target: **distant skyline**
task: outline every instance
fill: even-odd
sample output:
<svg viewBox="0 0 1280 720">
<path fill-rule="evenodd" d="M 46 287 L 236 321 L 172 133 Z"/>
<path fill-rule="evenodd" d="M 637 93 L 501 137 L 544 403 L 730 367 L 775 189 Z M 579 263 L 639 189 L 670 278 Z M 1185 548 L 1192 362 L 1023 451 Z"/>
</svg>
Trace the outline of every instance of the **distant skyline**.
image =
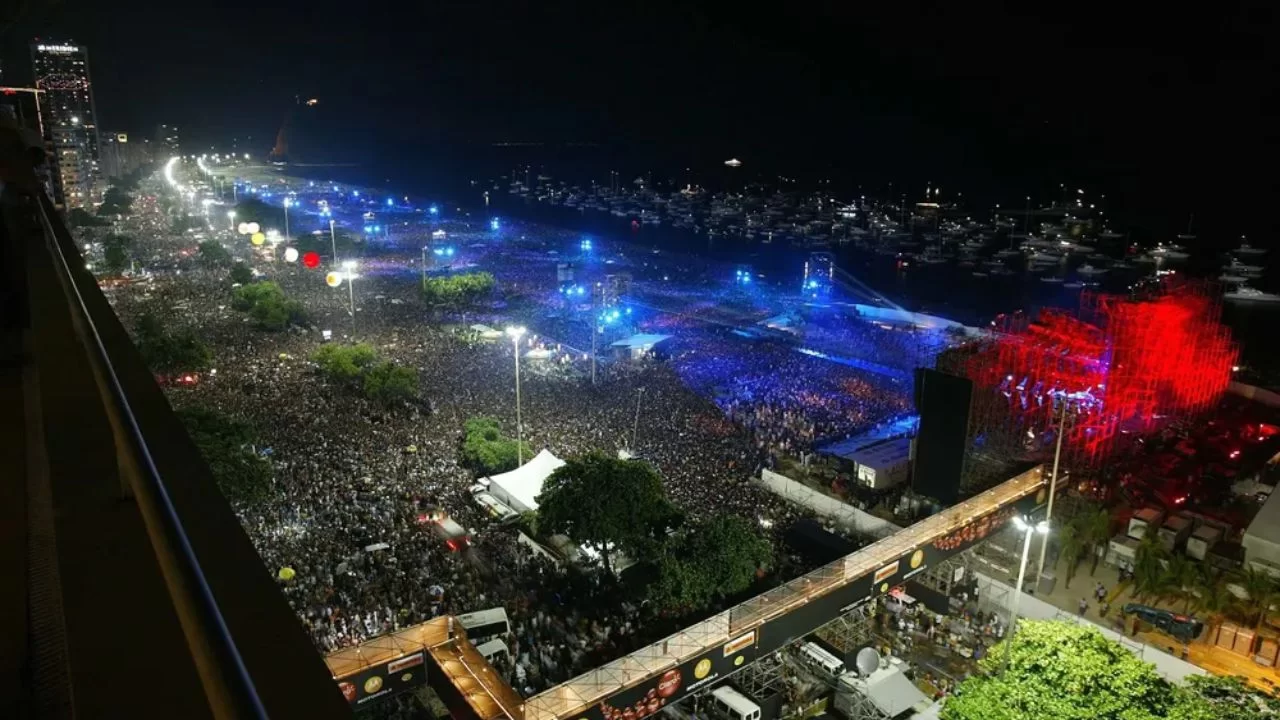
<svg viewBox="0 0 1280 720">
<path fill-rule="evenodd" d="M 1275 11 L 1261 2 L 1133 14 L 1114 4 L 1021 8 L 998 16 L 948 4 L 709 6 L 683 4 L 469 3 L 358 5 L 321 0 L 228 11 L 217 2 L 185 3 L 180 20 L 166 2 L 127 0 L 106 5 L 70 0 L 34 6 L 4 34 L 5 81 L 30 74 L 23 53 L 32 37 L 69 38 L 92 47 L 101 127 L 150 135 L 158 123 L 176 124 L 190 147 L 252 136 L 246 144 L 267 152 L 294 96 L 316 97 L 332 142 L 360 157 L 411 157 L 407 149 L 514 141 L 590 142 L 677 164 L 693 158 L 740 157 L 751 167 L 788 167 L 918 185 L 929 179 L 946 187 L 993 186 L 992 194 L 1012 195 L 1025 183 L 1054 188 L 1059 181 L 1119 195 L 1143 215 L 1165 214 L 1184 225 L 1187 214 L 1228 227 L 1238 209 L 1269 203 L 1276 185 L 1269 168 L 1277 146 Z M 1270 213 L 1252 213 L 1240 226 L 1266 235 L 1274 229 Z"/>
</svg>

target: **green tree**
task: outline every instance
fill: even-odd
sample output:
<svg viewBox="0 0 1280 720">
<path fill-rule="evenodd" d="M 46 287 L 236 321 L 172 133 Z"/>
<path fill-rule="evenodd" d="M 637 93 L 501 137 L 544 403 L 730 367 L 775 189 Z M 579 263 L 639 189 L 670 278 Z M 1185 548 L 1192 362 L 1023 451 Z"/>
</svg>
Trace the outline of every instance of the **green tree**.
<svg viewBox="0 0 1280 720">
<path fill-rule="evenodd" d="M 520 448 L 515 440 L 503 434 L 496 419 L 481 416 L 469 419 L 464 426 L 464 437 L 462 451 L 462 464 L 482 476 L 492 475 L 513 469 L 518 466 Z M 529 444 L 525 443 L 522 452 L 525 457 L 533 457 Z"/>
<path fill-rule="evenodd" d="M 120 188 L 112 186 L 104 193 L 103 202 L 98 209 L 99 216 L 114 215 L 121 215 L 129 213 L 134 199 Z"/>
<path fill-rule="evenodd" d="M 1195 587 L 1195 599 L 1193 605 L 1196 611 L 1204 615 L 1206 624 L 1211 631 L 1219 626 L 1229 617 L 1236 613 L 1239 608 L 1239 600 L 1227 587 L 1226 578 L 1206 565 L 1202 565 Z"/>
<path fill-rule="evenodd" d="M 136 344 L 144 360 L 154 373 L 165 375 L 176 373 L 200 371 L 208 368 L 212 362 L 212 355 L 208 347 L 189 329 L 175 332 L 168 332 L 153 314 L 147 312 L 139 320 L 136 330 Z"/>
<path fill-rule="evenodd" d="M 231 263 L 232 259 L 230 254 L 220 242 L 211 239 L 203 241 L 199 244 L 199 254 L 201 262 L 208 267 L 212 267 L 225 266 Z"/>
<path fill-rule="evenodd" d="M 738 516 L 718 515 L 707 521 L 685 529 L 667 539 L 657 564 L 657 578 L 649 588 L 649 597 L 659 608 L 670 611 L 686 611 L 704 608 L 716 597 L 727 596 L 743 591 L 753 583 L 759 571 L 767 567 L 772 558 L 772 548 L 768 540 L 759 534 L 751 522 Z"/>
<path fill-rule="evenodd" d="M 1023 720 L 1029 718 L 1063 720 L 1153 720 L 1166 717 L 1180 702 L 1175 687 L 1160 677 L 1151 663 L 1143 662 L 1118 643 L 1106 639 L 1096 628 L 1068 622 L 1020 620 L 1014 640 L 997 645 L 979 664 L 979 673 L 961 683 L 942 709 L 942 720 Z M 1006 653 L 1010 662 L 1004 670 Z"/>
<path fill-rule="evenodd" d="M 1135 596 L 1154 599 L 1159 598 L 1171 587 L 1165 571 L 1165 566 L 1169 559 L 1169 554 L 1160 542 L 1154 528 L 1148 527 L 1135 552 L 1134 571 L 1134 584 Z"/>
<path fill-rule="evenodd" d="M 388 405 L 402 400 L 406 400 L 416 396 L 418 391 L 418 376 L 416 370 L 390 361 L 383 361 L 372 366 L 366 372 L 363 379 L 365 395 L 371 399 Z"/>
<path fill-rule="evenodd" d="M 1169 717 L 1178 720 L 1274 720 L 1280 716 L 1280 700 L 1251 687 L 1241 678 L 1212 675 L 1192 675 L 1187 678 L 1186 684 L 1181 690 L 1182 696 L 1178 705 Z"/>
<path fill-rule="evenodd" d="M 103 227 L 108 226 L 112 223 L 104 219 L 95 217 L 82 208 L 74 208 L 68 214 L 68 223 L 73 227 Z"/>
<path fill-rule="evenodd" d="M 328 343 L 321 346 L 313 353 L 312 358 L 323 374 L 335 380 L 343 382 L 353 382 L 359 380 L 363 375 L 377 360 L 377 354 L 373 347 L 365 342 L 352 345 L 345 345 L 334 343 Z"/>
<path fill-rule="evenodd" d="M 569 460 L 548 477 L 538 498 L 540 527 L 550 533 L 563 533 L 581 545 L 592 546 L 600 552 L 606 570 L 612 570 L 612 556 L 618 550 L 637 560 L 645 560 L 645 550 L 651 550 L 659 538 L 663 538 L 676 513 L 666 497 L 661 479 L 651 466 L 639 460 L 621 460 L 598 452 Z"/>
<path fill-rule="evenodd" d="M 1081 537 L 1080 523 L 1074 520 L 1064 524 L 1060 534 L 1060 549 L 1058 562 L 1066 561 L 1065 576 L 1065 587 L 1068 588 L 1077 570 L 1084 547 Z"/>
<path fill-rule="evenodd" d="M 130 254 L 129 249 L 133 243 L 132 239 L 127 236 L 117 234 L 109 236 L 103 239 L 104 257 L 104 262 L 109 272 L 117 275 L 130 265 Z"/>
<path fill-rule="evenodd" d="M 189 408 L 177 413 L 208 466 L 221 491 L 229 501 L 239 504 L 256 504 L 271 495 L 271 466 L 253 451 L 252 446 L 257 440 L 251 425 L 243 421 L 206 408 Z"/>
<path fill-rule="evenodd" d="M 1260 629 L 1265 622 L 1272 606 L 1280 597 L 1280 590 L 1275 581 L 1267 572 L 1249 567 L 1239 574 L 1238 580 L 1248 597 L 1243 604 L 1246 615 L 1254 625 L 1256 629 Z"/>
<path fill-rule="evenodd" d="M 425 278 L 422 289 L 423 300 L 428 304 L 440 307 L 454 307 L 471 304 L 492 292 L 497 285 L 491 273 L 479 272 L 459 275 Z"/>
<path fill-rule="evenodd" d="M 243 263 L 235 263 L 232 267 L 229 273 L 229 279 L 233 284 L 246 285 L 252 282 L 254 276 L 251 268 L 247 265 Z"/>
<path fill-rule="evenodd" d="M 1170 557 L 1164 571 L 1168 588 L 1166 595 L 1170 600 L 1179 600 L 1184 602 L 1183 612 L 1188 613 L 1195 600 L 1200 576 L 1199 563 L 1185 556 L 1178 554 Z"/>
<path fill-rule="evenodd" d="M 1094 575 L 1101 555 L 1099 551 L 1104 551 L 1111 539 L 1111 516 L 1109 511 L 1101 507 L 1095 506 L 1083 514 L 1081 521 L 1081 538 L 1091 559 L 1090 577 Z"/>
<path fill-rule="evenodd" d="M 291 324 L 300 325 L 305 322 L 305 315 L 299 302 L 286 297 L 276 282 L 265 281 L 241 286 L 233 291 L 232 308 L 247 312 L 260 328 L 275 331 L 282 330 Z"/>
</svg>

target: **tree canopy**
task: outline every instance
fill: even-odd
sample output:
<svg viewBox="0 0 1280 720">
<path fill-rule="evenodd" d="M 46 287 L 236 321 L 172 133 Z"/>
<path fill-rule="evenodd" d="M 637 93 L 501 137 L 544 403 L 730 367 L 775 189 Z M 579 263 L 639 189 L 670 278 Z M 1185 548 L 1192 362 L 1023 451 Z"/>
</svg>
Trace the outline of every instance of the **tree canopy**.
<svg viewBox="0 0 1280 720">
<path fill-rule="evenodd" d="M 112 224 L 108 220 L 94 216 L 82 208 L 74 208 L 68 212 L 68 223 L 73 227 L 104 227 Z"/>
<path fill-rule="evenodd" d="M 154 373 L 165 375 L 175 373 L 198 371 L 208 368 L 212 361 L 212 355 L 208 347 L 189 329 L 170 333 L 152 313 L 145 313 L 139 320 L 136 330 L 136 344 L 144 360 Z"/>
<path fill-rule="evenodd" d="M 415 369 L 385 360 L 374 365 L 367 370 L 364 376 L 363 386 L 366 396 L 372 400 L 386 404 L 390 404 L 415 397 L 418 392 L 418 375 Z"/>
<path fill-rule="evenodd" d="M 223 495 L 231 502 L 251 505 L 268 497 L 271 492 L 271 468 L 268 462 L 254 453 L 251 447 L 256 441 L 256 435 L 251 425 L 239 419 L 205 408 L 191 408 L 178 411 L 178 415 L 208 466 Z"/>
<path fill-rule="evenodd" d="M 132 244 L 132 239 L 122 235 L 110 235 L 103 240 L 104 258 L 104 263 L 108 271 L 117 275 L 130 266 L 130 257 L 129 248 Z"/>
<path fill-rule="evenodd" d="M 748 588 L 772 559 L 772 547 L 748 519 L 731 515 L 720 515 L 684 529 L 667 539 L 657 563 L 657 579 L 649 588 L 649 598 L 660 608 L 671 611 L 685 611 L 703 608 L 717 597 L 732 595 Z"/>
<path fill-rule="evenodd" d="M 211 239 L 203 241 L 199 244 L 199 256 L 201 263 L 208 267 L 212 267 L 225 266 L 230 264 L 232 260 L 231 255 L 221 243 L 216 240 Z"/>
<path fill-rule="evenodd" d="M 621 460 L 597 452 L 569 460 L 548 477 L 538 498 L 539 529 L 549 533 L 563 533 L 579 544 L 593 547 L 601 553 L 606 569 L 612 569 L 611 556 L 619 550 L 636 559 L 651 558 L 678 514 L 666 497 L 661 478 L 649 464 L 638 460 Z"/>
<path fill-rule="evenodd" d="M 380 360 L 374 348 L 366 343 L 347 345 L 331 343 L 321 346 L 311 357 L 324 375 L 337 382 L 360 386 L 368 399 L 390 405 L 398 401 L 415 397 L 418 392 L 418 376 L 416 370 L 388 360 Z"/>
<path fill-rule="evenodd" d="M 275 331 L 282 330 L 291 324 L 300 326 L 305 320 L 305 315 L 298 301 L 287 298 L 276 282 L 264 281 L 243 285 L 233 291 L 233 308 L 247 312 L 260 328 Z"/>
<path fill-rule="evenodd" d="M 119 187 L 114 186 L 107 189 L 103 198 L 103 202 L 98 209 L 99 216 L 108 215 L 121 215 L 129 213 L 134 199 Z"/>
<path fill-rule="evenodd" d="M 1104 637 L 1096 628 L 1059 621 L 1033 621 L 1023 619 L 1013 637 L 1011 654 L 1008 641 L 997 646 L 979 664 L 980 672 L 961 683 L 942 709 L 941 720 L 1020 720 L 1026 717 L 1049 720 L 1155 720 L 1163 718 L 1198 720 L 1274 717 L 1270 715 L 1251 716 L 1235 712 L 1245 707 L 1265 707 L 1269 702 L 1260 693 L 1250 698 L 1248 689 L 1219 680 L 1193 679 L 1187 686 L 1177 686 L 1163 679 L 1152 664 L 1142 661 L 1122 645 Z M 1007 653 L 1009 662 L 1007 670 L 1003 669 Z"/>
<path fill-rule="evenodd" d="M 365 371 L 377 361 L 377 354 L 374 348 L 366 343 L 347 345 L 335 343 L 328 343 L 321 346 L 313 353 L 312 358 L 323 374 L 333 379 L 345 382 L 359 380 Z"/>
<path fill-rule="evenodd" d="M 229 275 L 229 279 L 233 284 L 246 285 L 252 282 L 254 277 L 252 269 L 247 265 L 243 263 L 235 263 L 231 268 Z"/>
<path fill-rule="evenodd" d="M 473 303 L 491 292 L 496 286 L 494 278 L 489 272 L 477 272 L 464 274 L 425 278 L 422 289 L 422 297 L 427 304 L 444 307 L 454 307 Z"/>
<path fill-rule="evenodd" d="M 495 474 L 511 470 L 518 466 L 519 457 L 517 441 L 503 434 L 496 419 L 481 416 L 469 419 L 464 425 L 464 438 L 461 456 L 462 464 L 482 476 Z M 526 442 L 523 448 L 524 457 L 528 458 L 534 455 Z"/>
</svg>

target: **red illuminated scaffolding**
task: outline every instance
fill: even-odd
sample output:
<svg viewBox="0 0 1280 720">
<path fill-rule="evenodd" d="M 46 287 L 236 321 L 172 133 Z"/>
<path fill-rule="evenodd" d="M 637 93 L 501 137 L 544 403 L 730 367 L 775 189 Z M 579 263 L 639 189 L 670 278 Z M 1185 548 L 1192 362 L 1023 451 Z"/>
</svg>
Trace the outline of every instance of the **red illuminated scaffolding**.
<svg viewBox="0 0 1280 720">
<path fill-rule="evenodd" d="M 1009 445 L 1032 446 L 1056 425 L 1058 403 L 1068 402 L 1068 434 L 1064 439 L 1064 451 L 1071 461 L 1096 462 L 1120 429 L 1146 431 L 1162 420 L 1189 415 L 1213 405 L 1226 389 L 1239 351 L 1218 319 L 1221 311 L 1212 286 L 1181 282 L 1165 284 L 1140 298 L 1085 293 L 1078 317 L 1059 310 L 1044 310 L 1034 319 L 1022 314 L 1002 316 L 993 323 L 994 334 L 987 342 L 949 359 L 947 371 L 966 376 L 975 382 L 974 434 L 990 441 L 1003 434 Z"/>
</svg>

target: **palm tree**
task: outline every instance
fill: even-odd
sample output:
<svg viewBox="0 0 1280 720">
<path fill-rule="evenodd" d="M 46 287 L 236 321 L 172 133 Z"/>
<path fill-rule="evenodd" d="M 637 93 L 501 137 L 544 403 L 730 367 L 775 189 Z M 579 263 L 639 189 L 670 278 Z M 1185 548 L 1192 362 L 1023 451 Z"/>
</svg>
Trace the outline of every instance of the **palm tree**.
<svg viewBox="0 0 1280 720">
<path fill-rule="evenodd" d="M 1144 596 L 1153 596 L 1156 588 L 1161 585 L 1165 574 L 1165 564 L 1168 554 L 1151 528 L 1148 528 L 1138 546 L 1136 552 L 1134 567 L 1135 588 L 1136 594 Z"/>
<path fill-rule="evenodd" d="M 1065 559 L 1067 563 L 1065 579 L 1065 587 L 1069 589 L 1070 583 L 1074 576 L 1083 550 L 1083 544 L 1078 523 L 1073 518 L 1073 521 L 1065 523 L 1062 528 L 1059 539 L 1060 546 L 1057 560 L 1060 562 Z"/>
<path fill-rule="evenodd" d="M 1199 564 L 1182 555 L 1173 555 L 1168 559 L 1164 574 L 1169 583 L 1172 599 L 1185 601 L 1184 613 L 1188 613 L 1195 598 L 1194 592 L 1198 585 L 1200 576 Z"/>
<path fill-rule="evenodd" d="M 1195 586 L 1194 607 L 1196 611 L 1204 613 L 1206 625 L 1211 629 L 1206 638 L 1215 638 L 1217 628 L 1238 609 L 1239 600 L 1227 587 L 1226 577 L 1214 572 L 1206 565 L 1201 565 Z"/>
<path fill-rule="evenodd" d="M 1271 607 L 1280 597 L 1280 589 L 1277 585 L 1275 580 L 1270 574 L 1249 567 L 1241 573 L 1238 578 L 1248 597 L 1245 605 L 1250 619 L 1256 618 L 1254 627 L 1256 631 L 1261 628 Z"/>
<path fill-rule="evenodd" d="M 1093 510 L 1088 510 L 1082 519 L 1082 538 L 1087 547 L 1092 560 L 1090 576 L 1094 576 L 1099 560 L 1099 549 L 1106 547 L 1111 537 L 1111 515 L 1107 509 L 1095 506 Z"/>
</svg>

